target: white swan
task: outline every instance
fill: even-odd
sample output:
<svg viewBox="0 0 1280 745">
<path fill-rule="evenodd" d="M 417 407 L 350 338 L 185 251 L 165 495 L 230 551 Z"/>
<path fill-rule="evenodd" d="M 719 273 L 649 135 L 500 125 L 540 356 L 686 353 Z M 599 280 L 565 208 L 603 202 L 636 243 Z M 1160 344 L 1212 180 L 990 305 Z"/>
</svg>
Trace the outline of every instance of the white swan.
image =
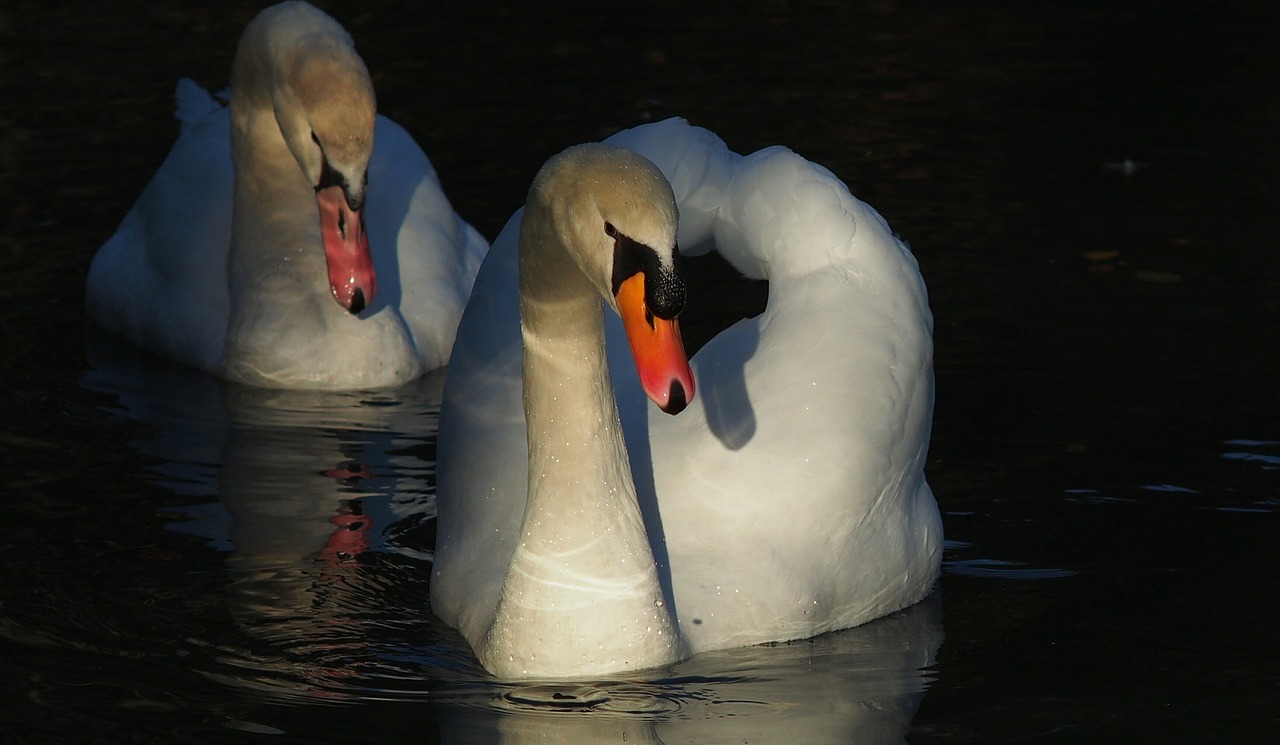
<svg viewBox="0 0 1280 745">
<path fill-rule="evenodd" d="M 690 251 L 714 247 L 746 275 L 769 279 L 768 307 L 761 316 L 741 321 L 712 339 L 692 360 L 700 394 L 674 418 L 647 406 L 616 317 L 608 313 L 605 325 L 626 446 L 618 436 L 600 357 L 599 293 L 615 310 L 617 281 L 634 273 L 669 284 L 676 237 L 671 196 L 653 168 L 634 156 L 601 162 L 602 146 L 574 149 L 550 161 L 535 181 L 525 212 L 515 214 L 487 257 L 461 324 L 445 386 L 438 450 L 438 539 L 431 589 L 433 612 L 461 631 L 488 670 L 508 679 L 585 677 L 659 665 L 704 650 L 807 637 L 865 622 L 912 604 L 928 594 L 938 573 L 943 538 L 939 510 L 923 474 L 933 406 L 931 316 L 917 262 L 874 210 L 855 199 L 833 174 L 779 146 L 739 157 L 708 131 L 672 119 L 621 133 L 609 141 L 649 157 L 669 178 L 679 205 L 679 243 Z M 660 405 L 668 384 L 646 385 Z M 636 253 L 624 236 L 649 247 Z"/>
<path fill-rule="evenodd" d="M 488 244 L 454 213 L 426 156 L 403 129 L 376 113 L 371 79 L 348 34 L 336 21 L 304 2 L 286 2 L 263 10 L 245 29 L 233 64 L 229 111 L 188 79 L 177 85 L 180 138 L 119 228 L 94 257 L 87 280 L 88 315 L 101 326 L 155 352 L 231 380 L 268 387 L 359 388 L 401 384 L 447 362 L 461 312 Z"/>
</svg>

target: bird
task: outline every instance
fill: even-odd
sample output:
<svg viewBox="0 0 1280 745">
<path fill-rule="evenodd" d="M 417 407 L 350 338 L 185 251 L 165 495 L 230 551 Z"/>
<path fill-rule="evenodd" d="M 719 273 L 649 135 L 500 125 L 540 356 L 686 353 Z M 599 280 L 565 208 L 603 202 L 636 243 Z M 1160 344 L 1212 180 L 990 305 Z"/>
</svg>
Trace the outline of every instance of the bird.
<svg viewBox="0 0 1280 745">
<path fill-rule="evenodd" d="M 742 157 L 711 132 L 676 118 L 624 130 L 601 143 L 572 147 L 547 162 L 485 259 L 463 317 L 445 382 L 438 437 L 436 545 L 430 587 L 431 612 L 460 632 L 490 674 L 512 680 L 593 678 L 656 669 L 701 652 L 808 638 L 886 616 L 929 595 L 939 574 L 943 531 L 938 506 L 924 473 L 934 406 L 932 316 L 918 262 L 881 216 L 827 169 L 779 145 Z M 766 309 L 721 331 L 685 362 L 679 328 L 686 294 L 680 257 L 714 250 L 746 277 L 768 280 Z"/>
<path fill-rule="evenodd" d="M 348 32 L 334 19 L 305 2 L 285 2 L 263 9 L 244 29 L 233 60 L 227 106 L 188 78 L 176 85 L 180 137 L 120 225 L 93 257 L 86 279 L 86 313 L 99 327 L 160 355 L 238 383 L 271 388 L 358 389 L 400 385 L 447 363 L 460 316 L 488 243 L 454 211 L 429 160 L 405 129 L 378 113 L 371 77 Z"/>
</svg>

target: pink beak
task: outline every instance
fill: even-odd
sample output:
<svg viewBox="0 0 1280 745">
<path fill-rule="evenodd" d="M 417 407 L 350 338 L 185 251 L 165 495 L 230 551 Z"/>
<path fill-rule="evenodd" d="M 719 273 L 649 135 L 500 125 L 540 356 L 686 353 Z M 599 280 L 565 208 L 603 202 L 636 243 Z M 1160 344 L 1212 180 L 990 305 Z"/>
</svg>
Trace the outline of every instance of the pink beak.
<svg viewBox="0 0 1280 745">
<path fill-rule="evenodd" d="M 351 313 L 358 314 L 372 303 L 376 292 L 376 278 L 361 210 L 352 210 L 347 203 L 343 189 L 339 186 L 329 186 L 315 191 L 319 209 L 321 232 L 325 253 L 331 290 L 336 301 Z"/>
</svg>

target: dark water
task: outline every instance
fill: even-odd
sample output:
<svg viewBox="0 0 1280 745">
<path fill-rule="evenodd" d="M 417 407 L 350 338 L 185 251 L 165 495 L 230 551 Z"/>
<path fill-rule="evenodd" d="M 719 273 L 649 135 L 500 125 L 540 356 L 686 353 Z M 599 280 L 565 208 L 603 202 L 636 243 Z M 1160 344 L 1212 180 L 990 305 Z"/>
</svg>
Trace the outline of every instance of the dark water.
<svg viewBox="0 0 1280 745">
<path fill-rule="evenodd" d="M 85 330 L 81 297 L 85 269 L 173 142 L 172 88 L 184 74 L 211 88 L 224 85 L 237 34 L 259 4 L 8 3 L 0 11 L 0 290 L 5 524 L 0 539 L 0 727 L 18 742 L 991 742 L 1274 742 L 1280 719 L 1280 643 L 1276 642 L 1280 523 L 1280 146 L 1280 10 L 1273 2 L 1158 3 L 1129 0 L 1112 3 L 709 3 L 694 11 L 667 1 L 605 12 L 594 6 L 324 4 L 352 32 L 373 73 L 381 110 L 408 127 L 432 158 L 458 210 L 493 238 L 549 153 L 641 122 L 678 114 L 715 131 L 740 153 L 780 142 L 831 168 L 914 245 L 936 315 L 938 403 L 929 469 L 949 538 L 944 574 L 933 600 L 894 618 L 810 642 L 709 655 L 678 666 L 665 677 L 557 691 L 497 685 L 481 672 L 459 639 L 427 614 L 436 375 L 404 390 L 325 397 L 233 389 L 112 346 Z M 757 290 L 720 275 L 694 285 L 734 313 L 748 312 Z M 704 336 L 723 312 L 704 303 Z"/>
</svg>

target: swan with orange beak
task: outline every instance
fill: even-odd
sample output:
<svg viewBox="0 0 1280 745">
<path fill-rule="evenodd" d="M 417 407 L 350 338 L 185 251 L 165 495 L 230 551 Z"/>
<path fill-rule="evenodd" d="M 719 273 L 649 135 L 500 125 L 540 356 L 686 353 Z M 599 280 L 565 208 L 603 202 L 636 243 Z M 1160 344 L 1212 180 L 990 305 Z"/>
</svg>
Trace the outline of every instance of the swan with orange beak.
<svg viewBox="0 0 1280 745">
<path fill-rule="evenodd" d="M 487 668 L 506 678 L 582 678 L 663 665 L 677 655 L 810 637 L 864 623 L 916 602 L 932 589 L 943 551 L 941 518 L 924 474 L 933 404 L 931 313 L 917 262 L 883 219 L 826 169 L 780 146 L 738 156 L 710 132 L 674 119 L 617 134 L 609 142 L 557 155 L 540 173 L 525 205 L 493 244 L 462 320 L 444 393 L 437 445 L 437 538 L 431 608 L 470 642 Z M 692 394 L 672 324 L 685 296 L 675 261 L 677 203 L 681 247 L 694 254 L 713 249 L 745 276 L 768 280 L 768 305 L 760 316 L 741 319 L 706 342 L 691 362 L 701 395 L 676 416 L 663 415 Z M 624 321 L 615 324 L 602 307 L 617 309 Z"/>
<path fill-rule="evenodd" d="M 518 232 L 518 293 L 528 474 L 519 539 L 502 575 L 474 573 L 485 568 L 478 544 L 459 546 L 453 540 L 468 520 L 495 520 L 494 511 L 469 512 L 471 506 L 450 501 L 452 484 L 442 485 L 437 559 L 432 584 L 434 610 L 462 631 L 486 669 L 509 678 L 561 678 L 646 668 L 673 662 L 687 653 L 663 590 L 635 488 L 605 352 L 604 306 L 621 315 L 640 377 L 650 399 L 665 412 L 678 413 L 691 401 L 696 389 L 676 320 L 685 302 L 685 288 L 676 263 L 677 208 L 670 185 L 653 163 L 629 151 L 597 143 L 572 147 L 548 161 L 533 181 Z M 481 452 L 464 452 L 459 457 L 482 457 Z M 453 423 L 442 421 L 442 434 Z"/>
</svg>

